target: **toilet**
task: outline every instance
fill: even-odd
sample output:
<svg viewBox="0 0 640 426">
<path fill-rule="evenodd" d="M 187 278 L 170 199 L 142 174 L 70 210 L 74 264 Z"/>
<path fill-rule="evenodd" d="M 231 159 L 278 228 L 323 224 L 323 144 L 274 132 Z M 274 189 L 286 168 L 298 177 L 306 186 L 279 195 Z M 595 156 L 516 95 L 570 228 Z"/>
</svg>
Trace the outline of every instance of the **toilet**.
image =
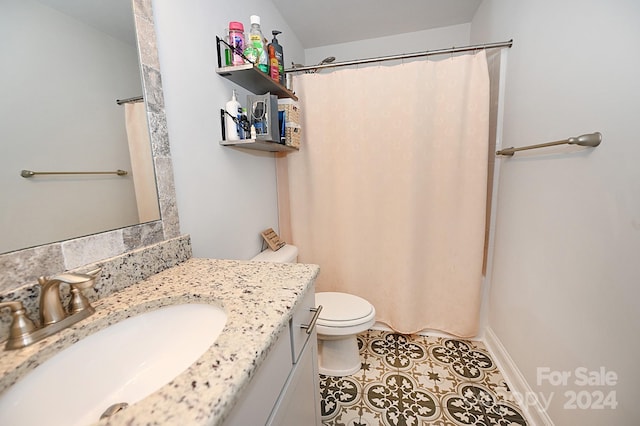
<svg viewBox="0 0 640 426">
<path fill-rule="evenodd" d="M 354 295 L 337 292 L 317 292 L 316 297 L 316 304 L 324 306 L 317 321 L 319 372 L 324 375 L 341 377 L 353 374 L 360 370 L 361 364 L 356 335 L 369 329 L 375 322 L 375 308 L 366 300 Z"/>
<path fill-rule="evenodd" d="M 361 364 L 356 335 L 369 329 L 375 322 L 375 308 L 367 300 L 354 295 L 338 292 L 318 292 L 315 296 L 317 305 L 321 305 L 322 309 L 316 323 L 318 339 L 318 361 L 320 374 L 339 377 L 353 374 L 360 370 Z M 276 251 L 267 249 L 250 260 L 282 263 L 297 263 L 298 248 L 288 244 Z"/>
</svg>

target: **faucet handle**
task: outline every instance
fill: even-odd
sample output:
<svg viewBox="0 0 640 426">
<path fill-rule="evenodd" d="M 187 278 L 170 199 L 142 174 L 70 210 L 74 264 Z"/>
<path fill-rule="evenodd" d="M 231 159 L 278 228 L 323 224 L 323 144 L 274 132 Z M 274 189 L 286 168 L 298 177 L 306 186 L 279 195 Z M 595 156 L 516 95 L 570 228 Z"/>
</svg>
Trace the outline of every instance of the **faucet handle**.
<svg viewBox="0 0 640 426">
<path fill-rule="evenodd" d="M 70 279 L 64 280 L 73 287 L 82 290 L 93 287 L 100 275 L 103 268 L 99 267 L 95 269 L 85 273 L 81 273 L 65 274 Z"/>
<path fill-rule="evenodd" d="M 82 311 L 89 310 L 93 313 L 95 311 L 86 297 L 82 292 L 81 288 L 76 284 L 71 284 L 71 298 L 68 307 L 69 314 L 72 315 Z"/>
<path fill-rule="evenodd" d="M 0 302 L 0 308 L 4 308 L 7 307 L 11 309 L 12 321 L 10 328 L 9 337 L 6 344 L 6 349 L 14 349 L 25 346 L 26 338 L 37 328 L 26 312 L 21 301 L 8 301 L 6 302 Z"/>
<path fill-rule="evenodd" d="M 70 283 L 71 289 L 71 299 L 68 308 L 69 314 L 75 314 L 82 311 L 88 310 L 92 313 L 95 311 L 86 297 L 82 292 L 82 290 L 93 287 L 103 268 L 97 268 L 82 275 L 92 278 L 86 281 Z"/>
</svg>

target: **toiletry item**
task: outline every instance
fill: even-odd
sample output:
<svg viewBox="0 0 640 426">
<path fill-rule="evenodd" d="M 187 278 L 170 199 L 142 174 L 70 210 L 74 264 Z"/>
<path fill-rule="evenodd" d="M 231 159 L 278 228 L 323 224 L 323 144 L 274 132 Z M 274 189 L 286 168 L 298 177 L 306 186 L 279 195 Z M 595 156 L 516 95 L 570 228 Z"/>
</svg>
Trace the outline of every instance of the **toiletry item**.
<svg viewBox="0 0 640 426">
<path fill-rule="evenodd" d="M 254 62 L 262 72 L 269 74 L 268 57 L 265 44 L 265 39 L 262 33 L 260 25 L 260 17 L 256 15 L 251 15 L 250 19 L 251 25 L 249 36 L 249 44 L 257 50 L 257 61 Z"/>
<path fill-rule="evenodd" d="M 242 107 L 241 111 L 239 127 L 241 133 L 240 138 L 243 139 L 249 139 L 250 137 L 250 125 L 247 114 L 247 109 Z"/>
<path fill-rule="evenodd" d="M 278 112 L 279 134 L 280 138 L 278 143 L 285 144 L 286 128 L 286 123 L 285 112 L 279 110 Z"/>
<path fill-rule="evenodd" d="M 266 106 L 266 102 L 263 97 L 258 96 L 249 95 L 248 100 L 251 110 L 250 121 L 252 125 L 256 130 L 256 134 L 262 134 L 266 133 L 268 119 L 267 114 Z"/>
<path fill-rule="evenodd" d="M 289 90 L 293 92 L 293 88 L 292 75 L 291 73 L 287 73 L 285 77 L 285 87 Z"/>
<path fill-rule="evenodd" d="M 226 29 L 225 30 L 225 43 L 224 48 L 225 66 L 231 66 L 232 64 L 232 51 L 230 47 L 229 48 L 230 42 L 229 32 L 228 28 Z"/>
<path fill-rule="evenodd" d="M 269 54 L 269 75 L 274 81 L 279 82 L 280 80 L 279 68 L 279 64 L 275 53 L 275 49 L 273 45 L 269 44 L 268 48 Z"/>
<path fill-rule="evenodd" d="M 231 100 L 226 103 L 225 108 L 226 113 L 225 116 L 225 128 L 226 140 L 239 140 L 240 136 L 238 130 L 238 111 L 241 111 L 241 106 L 237 99 L 235 90 L 234 89 Z"/>
<path fill-rule="evenodd" d="M 272 32 L 273 38 L 269 46 L 273 46 L 275 54 L 275 58 L 276 58 L 278 62 L 278 66 L 279 80 L 280 84 L 285 85 L 284 61 L 283 50 L 282 46 L 281 46 L 276 38 L 279 33 L 280 35 L 282 31 L 274 30 Z"/>
<path fill-rule="evenodd" d="M 246 136 L 243 128 L 242 121 L 242 108 L 239 108 L 237 115 L 236 127 L 238 134 L 238 139 L 241 140 L 245 139 Z"/>
<path fill-rule="evenodd" d="M 259 60 L 259 51 L 254 46 L 250 45 L 244 50 L 244 56 L 247 60 L 248 61 L 253 64 L 257 64 Z"/>
<path fill-rule="evenodd" d="M 231 21 L 233 22 L 229 22 L 229 43 L 233 50 L 232 65 L 242 65 L 246 62 L 242 56 L 245 48 L 244 27 L 241 22 Z"/>
<path fill-rule="evenodd" d="M 275 141 L 279 141 L 278 105 L 278 97 L 268 92 L 263 95 L 248 95 L 247 100 L 247 105 L 250 122 L 255 128 L 257 140 Z"/>
</svg>

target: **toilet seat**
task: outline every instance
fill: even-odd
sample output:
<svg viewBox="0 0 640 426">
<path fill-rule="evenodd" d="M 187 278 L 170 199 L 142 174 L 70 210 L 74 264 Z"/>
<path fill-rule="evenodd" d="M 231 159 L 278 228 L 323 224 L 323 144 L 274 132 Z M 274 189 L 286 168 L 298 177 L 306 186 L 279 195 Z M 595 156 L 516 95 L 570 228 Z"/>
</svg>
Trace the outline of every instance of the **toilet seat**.
<svg viewBox="0 0 640 426">
<path fill-rule="evenodd" d="M 316 294 L 316 303 L 323 306 L 323 308 L 317 321 L 318 325 L 323 327 L 350 327 L 368 323 L 375 318 L 375 308 L 366 300 L 354 295 L 337 292 L 320 292 Z"/>
<path fill-rule="evenodd" d="M 356 335 L 369 329 L 375 322 L 375 308 L 366 300 L 354 295 L 336 292 L 320 292 L 315 295 L 317 304 L 323 307 L 316 323 L 316 327 L 318 338 L 318 358 L 320 374 L 337 377 L 341 377 L 354 374 L 361 369 L 361 362 Z"/>
</svg>

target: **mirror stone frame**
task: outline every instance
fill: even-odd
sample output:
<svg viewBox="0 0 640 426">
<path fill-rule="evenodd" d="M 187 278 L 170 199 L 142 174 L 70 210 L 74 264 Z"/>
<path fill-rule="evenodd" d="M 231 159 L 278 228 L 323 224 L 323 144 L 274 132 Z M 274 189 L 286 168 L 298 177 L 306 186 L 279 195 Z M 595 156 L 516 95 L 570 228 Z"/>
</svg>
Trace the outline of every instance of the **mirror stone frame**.
<svg viewBox="0 0 640 426">
<path fill-rule="evenodd" d="M 0 255 L 0 294 L 10 291 L 37 280 L 38 276 L 58 273 L 119 255 L 148 245 L 179 236 L 180 232 L 166 118 L 152 7 L 152 0 L 133 0 L 133 8 L 143 89 L 146 106 L 161 217 L 160 220 L 21 250 Z M 46 220 L 46 212 L 43 212 L 43 220 Z"/>
</svg>

